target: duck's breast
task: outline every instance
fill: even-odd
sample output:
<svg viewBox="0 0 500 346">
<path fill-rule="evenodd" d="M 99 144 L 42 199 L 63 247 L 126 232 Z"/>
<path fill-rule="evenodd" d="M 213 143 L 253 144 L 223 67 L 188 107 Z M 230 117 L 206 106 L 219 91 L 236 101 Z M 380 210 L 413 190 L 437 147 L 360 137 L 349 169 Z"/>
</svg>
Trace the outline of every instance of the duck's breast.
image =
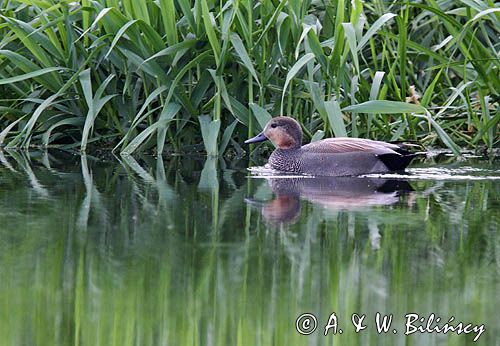
<svg viewBox="0 0 500 346">
<path fill-rule="evenodd" d="M 303 152 L 299 149 L 275 149 L 269 158 L 268 163 L 273 169 L 284 172 L 299 173 L 303 173 L 302 156 Z"/>
</svg>

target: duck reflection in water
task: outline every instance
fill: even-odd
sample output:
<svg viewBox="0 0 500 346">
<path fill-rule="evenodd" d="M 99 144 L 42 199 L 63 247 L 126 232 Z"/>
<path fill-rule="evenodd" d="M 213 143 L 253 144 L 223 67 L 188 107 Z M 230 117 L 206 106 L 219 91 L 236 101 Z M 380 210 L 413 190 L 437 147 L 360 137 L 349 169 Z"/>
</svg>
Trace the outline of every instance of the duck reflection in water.
<svg viewBox="0 0 500 346">
<path fill-rule="evenodd" d="M 299 218 L 301 209 L 301 201 L 304 200 L 327 209 L 340 211 L 345 210 L 351 211 L 356 210 L 363 210 L 375 206 L 391 205 L 397 203 L 402 195 L 414 191 L 408 181 L 372 178 L 354 177 L 303 177 L 298 178 L 294 177 L 266 177 L 267 182 L 276 197 L 270 201 L 262 201 L 247 197 L 246 202 L 259 209 L 265 219 L 269 222 L 275 224 L 292 224 Z"/>
</svg>

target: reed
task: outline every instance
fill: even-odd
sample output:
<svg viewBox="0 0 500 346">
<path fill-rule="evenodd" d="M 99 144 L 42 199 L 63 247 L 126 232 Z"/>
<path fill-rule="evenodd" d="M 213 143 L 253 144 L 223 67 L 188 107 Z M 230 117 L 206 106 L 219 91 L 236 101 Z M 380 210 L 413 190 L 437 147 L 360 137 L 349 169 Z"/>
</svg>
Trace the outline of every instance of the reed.
<svg viewBox="0 0 500 346">
<path fill-rule="evenodd" d="M 261 130 L 263 120 L 277 114 L 289 114 L 302 121 L 307 139 L 344 135 L 385 140 L 416 140 L 427 146 L 447 147 L 457 153 L 463 148 L 493 148 L 498 142 L 500 69 L 499 52 L 500 12 L 492 1 L 402 2 L 327 1 L 321 2 L 289 0 L 273 1 L 149 0 L 15 1 L 0 1 L 0 144 L 7 147 L 56 146 L 84 151 L 105 147 L 129 155 L 139 150 L 184 151 L 190 146 L 203 143 L 206 152 L 213 157 L 229 150 L 240 152 L 242 139 Z"/>
</svg>

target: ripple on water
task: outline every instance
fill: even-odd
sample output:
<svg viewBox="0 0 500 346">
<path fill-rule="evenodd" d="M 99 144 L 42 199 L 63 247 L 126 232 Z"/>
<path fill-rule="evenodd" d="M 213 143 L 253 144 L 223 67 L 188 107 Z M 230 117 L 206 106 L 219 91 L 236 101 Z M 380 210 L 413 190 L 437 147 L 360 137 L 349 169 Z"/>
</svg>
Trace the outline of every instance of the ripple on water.
<svg viewBox="0 0 500 346">
<path fill-rule="evenodd" d="M 257 166 L 248 168 L 252 175 L 249 177 L 254 178 L 271 178 L 269 177 L 276 178 L 313 178 L 313 176 L 304 174 L 288 173 L 280 171 L 273 169 L 267 164 L 264 166 Z"/>
<path fill-rule="evenodd" d="M 500 172 L 497 170 L 472 167 L 468 166 L 453 168 L 438 167 L 416 168 L 409 168 L 403 173 L 366 174 L 360 177 L 374 178 L 397 179 L 426 180 L 500 180 Z M 251 173 L 250 177 L 255 178 L 314 178 L 314 176 L 303 174 L 297 174 L 281 172 L 271 168 L 267 165 L 247 168 Z"/>
<path fill-rule="evenodd" d="M 363 177 L 370 177 L 398 179 L 429 180 L 500 180 L 500 172 L 497 170 L 487 169 L 465 166 L 461 167 L 453 168 L 438 167 L 418 168 L 409 168 L 403 173 L 373 174 L 363 175 Z"/>
</svg>

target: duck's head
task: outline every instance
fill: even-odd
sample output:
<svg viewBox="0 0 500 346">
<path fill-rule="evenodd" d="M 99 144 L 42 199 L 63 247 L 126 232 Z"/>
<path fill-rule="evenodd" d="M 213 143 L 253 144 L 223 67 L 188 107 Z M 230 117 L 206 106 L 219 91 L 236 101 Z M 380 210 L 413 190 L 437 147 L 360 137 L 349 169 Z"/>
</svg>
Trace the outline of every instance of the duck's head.
<svg viewBox="0 0 500 346">
<path fill-rule="evenodd" d="M 299 123 L 291 117 L 280 116 L 272 119 L 267 123 L 263 131 L 258 135 L 245 141 L 246 144 L 261 142 L 269 139 L 278 149 L 296 149 L 301 147 L 302 143 L 302 131 Z"/>
</svg>

